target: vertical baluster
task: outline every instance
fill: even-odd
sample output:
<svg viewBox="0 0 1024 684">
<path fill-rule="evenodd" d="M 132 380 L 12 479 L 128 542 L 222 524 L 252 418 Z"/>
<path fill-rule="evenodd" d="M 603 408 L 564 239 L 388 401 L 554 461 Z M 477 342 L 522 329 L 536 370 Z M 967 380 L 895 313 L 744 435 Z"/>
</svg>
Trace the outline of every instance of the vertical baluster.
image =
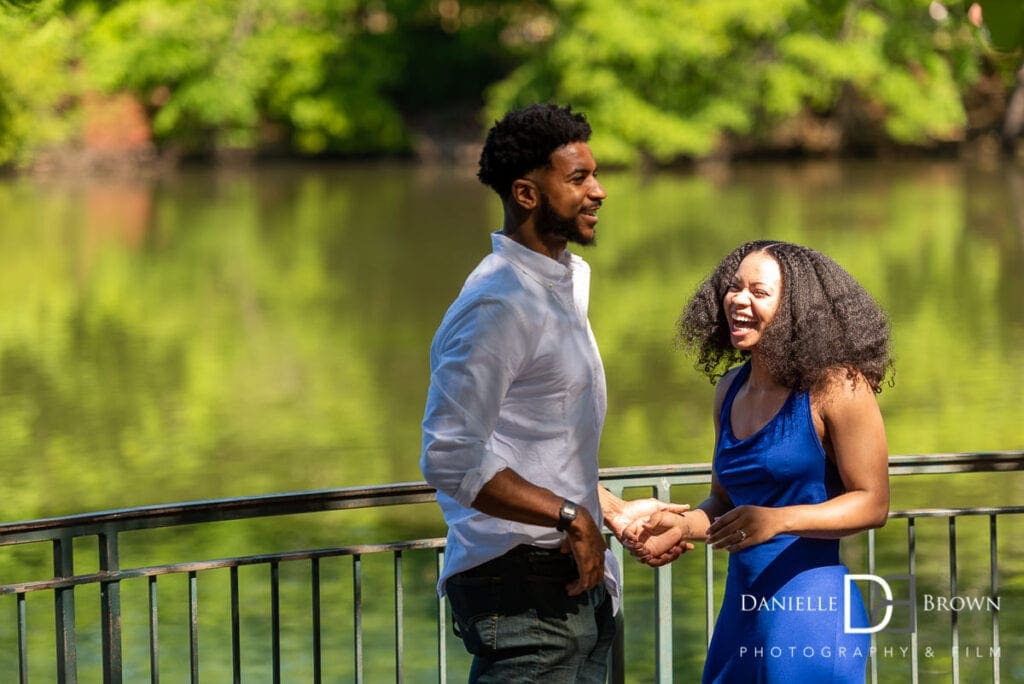
<svg viewBox="0 0 1024 684">
<path fill-rule="evenodd" d="M 672 679 L 673 649 L 672 632 L 672 570 L 670 563 L 655 569 L 656 616 L 656 672 L 657 682 L 670 683 Z M 663 478 L 657 483 L 656 497 L 664 502 L 670 500 L 671 494 L 670 484 L 667 479 Z"/>
<path fill-rule="evenodd" d="M 949 546 L 950 598 L 956 596 L 957 588 L 957 565 L 956 542 L 956 516 L 949 516 Z M 958 611 L 950 610 L 952 657 L 952 681 L 956 684 L 960 681 L 959 676 L 960 663 L 959 658 L 959 644 Z"/>
<path fill-rule="evenodd" d="M 240 605 L 238 571 L 238 567 L 233 565 L 230 569 L 230 598 L 232 653 L 232 660 L 233 682 L 237 684 L 241 684 L 240 622 Z"/>
<path fill-rule="evenodd" d="M 877 684 L 878 675 L 877 642 L 876 635 L 873 631 L 870 636 L 870 680 L 873 684 Z M 876 564 L 875 529 L 869 529 L 867 533 L 868 561 L 868 574 L 876 574 Z M 873 602 L 872 598 L 873 592 L 869 591 L 868 602 L 868 612 L 871 616 L 873 608 Z"/>
<path fill-rule="evenodd" d="M 57 684 L 74 684 L 77 679 L 76 659 L 77 661 L 74 591 L 74 586 L 54 589 L 57 672 Z M 73 538 L 67 535 L 53 540 L 54 577 L 72 577 L 74 573 L 73 550 Z"/>
<path fill-rule="evenodd" d="M 159 644 L 158 621 L 158 605 L 157 576 L 153 575 L 148 578 L 149 598 L 149 627 L 151 684 L 159 684 Z"/>
<path fill-rule="evenodd" d="M 438 596 L 437 605 L 437 625 L 438 647 L 438 678 L 439 684 L 446 684 L 447 662 L 447 658 L 446 639 L 447 635 L 446 620 L 446 600 L 444 596 Z M 444 558 L 444 549 L 442 548 L 437 550 L 436 565 L 437 578 L 439 579 L 443 570 Z"/>
<path fill-rule="evenodd" d="M 322 678 L 321 610 L 320 587 L 320 567 L 319 558 L 313 557 L 311 561 L 312 619 L 312 637 L 314 684 L 321 684 Z"/>
<path fill-rule="evenodd" d="M 394 555 L 395 608 L 395 680 L 396 684 L 402 684 L 404 680 L 404 637 L 403 608 L 404 597 L 403 592 L 403 577 L 402 554 L 401 550 L 395 550 Z"/>
<path fill-rule="evenodd" d="M 991 514 L 990 519 L 990 583 L 992 599 L 997 602 L 997 607 L 991 611 L 992 621 L 992 640 L 993 684 L 1000 684 L 1000 657 L 999 618 L 999 594 L 997 540 L 997 514 Z"/>
<path fill-rule="evenodd" d="M 270 563 L 271 577 L 271 606 L 272 628 L 272 677 L 274 684 L 280 684 L 281 680 L 280 626 L 280 588 L 279 563 L 275 561 Z"/>
<path fill-rule="evenodd" d="M 28 661 L 27 636 L 26 598 L 24 593 L 18 593 L 16 597 L 18 636 L 19 672 L 19 680 L 21 684 L 27 684 L 28 680 Z"/>
<path fill-rule="evenodd" d="M 122 680 L 122 653 L 120 583 L 116 581 L 100 583 L 103 666 L 103 684 L 119 684 Z M 116 530 L 109 530 L 98 536 L 99 544 L 99 570 L 111 572 L 119 570 L 119 556 L 118 539 Z"/>
<path fill-rule="evenodd" d="M 363 684 L 363 645 L 362 622 L 361 579 L 361 558 L 359 554 L 353 554 L 353 591 L 354 651 L 355 680 L 357 684 Z"/>
<path fill-rule="evenodd" d="M 188 587 L 190 616 L 189 625 L 190 647 L 190 672 L 192 684 L 199 684 L 199 670 L 198 599 L 197 572 L 191 570 L 188 574 Z"/>
<path fill-rule="evenodd" d="M 713 632 L 715 620 L 714 574 L 713 559 L 713 552 L 710 544 L 705 544 L 705 586 L 706 610 L 705 614 L 706 630 L 706 642 L 705 647 L 709 648 Z"/>
<path fill-rule="evenodd" d="M 610 649 L 608 670 L 610 677 L 610 681 L 614 684 L 618 684 L 624 680 L 625 662 L 625 637 L 621 619 L 624 597 L 620 590 L 620 612 L 616 617 L 616 632 Z M 623 561 L 624 554 L 622 545 L 614 535 L 610 535 L 609 542 L 609 547 L 620 569 L 624 570 L 625 567 Z M 611 484 L 607 486 L 609 491 L 619 498 L 623 498 L 623 486 Z"/>
<path fill-rule="evenodd" d="M 911 609 L 910 623 L 911 631 L 911 676 L 912 684 L 919 684 L 919 641 L 916 627 L 917 621 L 916 574 L 916 519 L 910 516 L 907 520 L 908 526 L 907 530 L 908 538 L 908 573 L 911 579 L 910 584 L 911 589 L 910 593 Z"/>
</svg>

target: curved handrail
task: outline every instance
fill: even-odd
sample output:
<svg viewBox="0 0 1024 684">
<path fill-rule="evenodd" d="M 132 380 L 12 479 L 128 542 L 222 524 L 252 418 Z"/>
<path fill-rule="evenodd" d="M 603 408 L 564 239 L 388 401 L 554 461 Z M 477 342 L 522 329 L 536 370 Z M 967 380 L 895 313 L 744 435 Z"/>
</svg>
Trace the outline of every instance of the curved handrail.
<svg viewBox="0 0 1024 684">
<path fill-rule="evenodd" d="M 435 490 L 423 481 L 382 485 L 328 489 L 151 505 L 0 524 L 0 545 L 97 534 L 112 528 L 120 531 L 157 528 L 169 526 L 326 511 L 431 502 L 435 499 Z M 966 472 L 1024 471 L 1024 451 L 993 451 L 970 453 L 951 453 L 890 456 L 890 475 L 903 475 Z M 667 477 L 673 484 L 698 484 L 710 481 L 711 463 L 603 468 L 600 472 L 601 481 L 628 488 L 632 482 L 648 484 L 652 478 Z"/>
</svg>

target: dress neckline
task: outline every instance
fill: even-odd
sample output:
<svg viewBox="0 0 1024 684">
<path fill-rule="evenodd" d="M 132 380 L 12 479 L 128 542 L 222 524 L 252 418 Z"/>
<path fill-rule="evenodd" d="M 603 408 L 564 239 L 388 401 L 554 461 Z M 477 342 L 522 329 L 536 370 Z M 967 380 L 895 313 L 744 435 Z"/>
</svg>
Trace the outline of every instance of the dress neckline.
<svg viewBox="0 0 1024 684">
<path fill-rule="evenodd" d="M 765 423 L 747 437 L 739 438 L 733 429 L 731 413 L 735 398 L 741 388 L 749 379 L 751 368 L 749 359 L 741 368 L 728 390 L 726 399 L 723 405 L 723 413 L 722 417 L 723 431 L 727 431 L 731 441 L 738 444 L 752 440 L 759 436 L 772 426 L 787 409 L 795 396 L 795 392 L 791 388 L 783 403 L 779 407 Z"/>
</svg>

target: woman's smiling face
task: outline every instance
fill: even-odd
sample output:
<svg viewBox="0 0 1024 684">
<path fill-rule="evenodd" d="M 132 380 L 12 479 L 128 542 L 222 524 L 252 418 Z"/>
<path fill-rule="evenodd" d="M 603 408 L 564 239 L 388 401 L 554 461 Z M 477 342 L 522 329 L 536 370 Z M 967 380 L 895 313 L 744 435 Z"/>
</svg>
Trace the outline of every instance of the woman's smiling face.
<svg viewBox="0 0 1024 684">
<path fill-rule="evenodd" d="M 729 325 L 731 343 L 736 349 L 749 350 L 756 346 L 763 336 L 764 332 L 773 319 L 779 307 L 783 285 L 780 267 L 776 260 L 765 251 L 749 253 L 740 264 L 730 283 L 723 302 Z"/>
</svg>

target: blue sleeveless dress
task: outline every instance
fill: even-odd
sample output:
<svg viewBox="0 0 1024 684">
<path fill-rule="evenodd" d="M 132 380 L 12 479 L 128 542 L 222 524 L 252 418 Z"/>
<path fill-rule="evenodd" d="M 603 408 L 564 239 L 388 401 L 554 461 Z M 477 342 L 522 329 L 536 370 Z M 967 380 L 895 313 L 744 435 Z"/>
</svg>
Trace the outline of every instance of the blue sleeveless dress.
<svg viewBox="0 0 1024 684">
<path fill-rule="evenodd" d="M 724 684 L 864 682 L 870 635 L 844 632 L 844 576 L 849 572 L 839 561 L 839 541 L 780 535 L 767 542 L 730 554 L 725 593 L 705 665 L 703 682 Z M 734 505 L 782 506 L 821 503 L 845 491 L 835 466 L 827 457 L 812 420 L 809 392 L 792 393 L 772 420 L 749 438 L 738 440 L 732 432 L 730 417 L 734 397 L 751 373 L 749 362 L 742 367 L 729 388 L 721 409 L 719 438 L 714 457 L 714 472 Z M 868 625 L 860 590 L 851 582 L 850 623 L 853 628 Z"/>
</svg>

